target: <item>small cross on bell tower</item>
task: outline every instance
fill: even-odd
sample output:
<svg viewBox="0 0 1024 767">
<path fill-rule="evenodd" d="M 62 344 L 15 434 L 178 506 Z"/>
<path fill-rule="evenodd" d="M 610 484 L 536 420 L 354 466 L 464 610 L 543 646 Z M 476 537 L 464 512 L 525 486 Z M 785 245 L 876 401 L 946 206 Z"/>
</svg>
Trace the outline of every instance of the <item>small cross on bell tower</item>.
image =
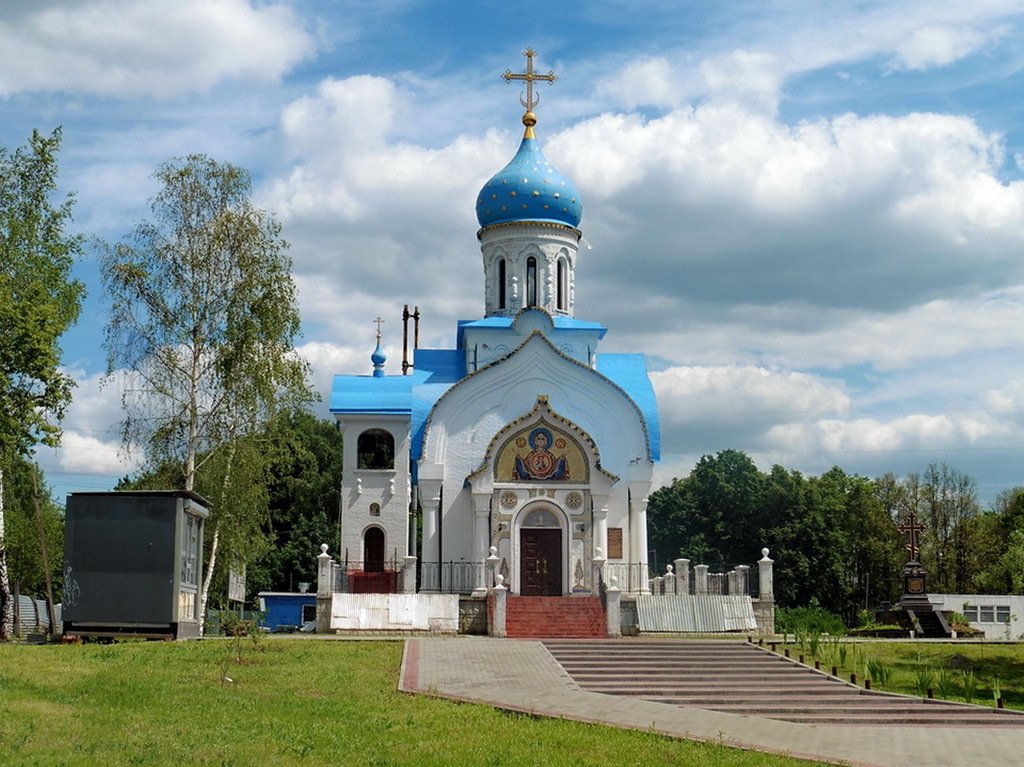
<svg viewBox="0 0 1024 767">
<path fill-rule="evenodd" d="M 371 360 L 373 364 L 373 377 L 385 377 L 384 367 L 387 357 L 381 345 L 382 336 L 381 329 L 384 319 L 378 316 L 373 322 L 377 325 L 376 338 L 376 348 L 371 356 Z"/>
</svg>

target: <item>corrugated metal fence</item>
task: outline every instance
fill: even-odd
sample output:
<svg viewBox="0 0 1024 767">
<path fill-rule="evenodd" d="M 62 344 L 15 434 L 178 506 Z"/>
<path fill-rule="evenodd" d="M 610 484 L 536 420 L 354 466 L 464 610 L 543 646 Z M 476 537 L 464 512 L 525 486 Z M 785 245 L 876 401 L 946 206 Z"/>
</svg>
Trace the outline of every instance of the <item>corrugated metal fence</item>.
<svg viewBox="0 0 1024 767">
<path fill-rule="evenodd" d="M 690 632 L 709 633 L 727 631 L 751 631 L 757 629 L 751 598 L 745 595 L 640 595 L 636 600 L 640 632 L 661 633 Z"/>
<path fill-rule="evenodd" d="M 49 615 L 46 601 L 19 594 L 15 606 L 15 635 L 23 639 L 30 634 L 51 634 Z M 61 604 L 56 606 L 56 618 L 58 622 L 58 629 L 61 619 Z"/>
</svg>

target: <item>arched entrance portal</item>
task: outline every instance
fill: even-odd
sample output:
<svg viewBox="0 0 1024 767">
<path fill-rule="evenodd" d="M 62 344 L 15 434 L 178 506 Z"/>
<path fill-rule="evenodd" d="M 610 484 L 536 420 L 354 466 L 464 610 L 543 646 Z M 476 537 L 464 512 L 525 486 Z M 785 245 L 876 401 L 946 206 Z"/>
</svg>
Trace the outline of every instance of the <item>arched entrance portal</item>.
<svg viewBox="0 0 1024 767">
<path fill-rule="evenodd" d="M 559 596 L 563 594 L 563 571 L 564 557 L 563 530 L 556 512 L 549 508 L 543 507 L 531 511 L 524 517 L 520 527 L 520 594 L 527 596 Z"/>
<path fill-rule="evenodd" d="M 363 568 L 365 572 L 384 572 L 385 545 L 385 538 L 383 530 L 377 527 L 369 527 L 364 534 L 364 563 Z"/>
</svg>

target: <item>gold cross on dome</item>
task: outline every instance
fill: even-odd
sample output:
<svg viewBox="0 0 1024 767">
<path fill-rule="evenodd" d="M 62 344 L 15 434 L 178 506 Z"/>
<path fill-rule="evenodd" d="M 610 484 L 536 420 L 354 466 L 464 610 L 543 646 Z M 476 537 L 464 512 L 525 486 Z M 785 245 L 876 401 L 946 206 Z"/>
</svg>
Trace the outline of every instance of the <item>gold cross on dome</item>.
<svg viewBox="0 0 1024 767">
<path fill-rule="evenodd" d="M 502 77 L 507 81 L 520 80 L 526 81 L 526 96 L 525 100 L 520 95 L 520 102 L 530 113 L 539 102 L 540 98 L 533 93 L 533 84 L 534 80 L 546 81 L 551 85 L 557 78 L 552 70 L 545 74 L 536 74 L 533 69 L 533 60 L 536 55 L 532 48 L 528 48 L 523 53 L 527 60 L 526 73 L 514 73 L 510 70 L 506 70 Z"/>
</svg>

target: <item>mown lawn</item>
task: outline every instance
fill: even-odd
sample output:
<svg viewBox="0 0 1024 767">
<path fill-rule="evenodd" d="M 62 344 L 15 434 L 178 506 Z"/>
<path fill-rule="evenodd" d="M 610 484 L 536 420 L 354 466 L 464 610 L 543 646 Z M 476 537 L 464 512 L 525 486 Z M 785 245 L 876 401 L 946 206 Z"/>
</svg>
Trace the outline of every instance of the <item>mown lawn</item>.
<svg viewBox="0 0 1024 767">
<path fill-rule="evenodd" d="M 265 639 L 257 644 L 241 644 L 241 663 L 236 662 L 236 644 L 229 640 L 177 643 L 126 642 L 106 645 L 31 646 L 0 643 L 0 765 L 458 765 L 763 765 L 775 767 L 806 765 L 810 762 L 604 727 L 500 712 L 488 707 L 397 693 L 402 642 Z"/>
<path fill-rule="evenodd" d="M 817 648 L 822 670 L 829 671 L 832 665 L 839 666 L 839 675 L 848 681 L 851 673 L 856 675 L 858 684 L 863 685 L 865 676 L 873 676 L 866 664 L 870 658 L 881 664 L 890 677 L 883 682 L 872 678 L 872 688 L 916 696 L 921 695 L 919 680 L 927 679 L 937 698 L 995 706 L 993 688 L 998 685 L 1005 707 L 1024 710 L 1024 643 L 980 643 L 913 641 L 890 642 L 878 641 L 831 643 L 823 640 Z M 804 652 L 806 662 L 811 666 L 815 657 L 806 643 L 801 646 L 790 643 L 789 647 L 791 657 Z M 947 689 L 942 689 L 941 678 L 945 671 Z M 969 675 L 973 675 L 973 696 L 970 689 Z M 839 647 L 844 645 L 845 650 L 840 657 Z"/>
</svg>

